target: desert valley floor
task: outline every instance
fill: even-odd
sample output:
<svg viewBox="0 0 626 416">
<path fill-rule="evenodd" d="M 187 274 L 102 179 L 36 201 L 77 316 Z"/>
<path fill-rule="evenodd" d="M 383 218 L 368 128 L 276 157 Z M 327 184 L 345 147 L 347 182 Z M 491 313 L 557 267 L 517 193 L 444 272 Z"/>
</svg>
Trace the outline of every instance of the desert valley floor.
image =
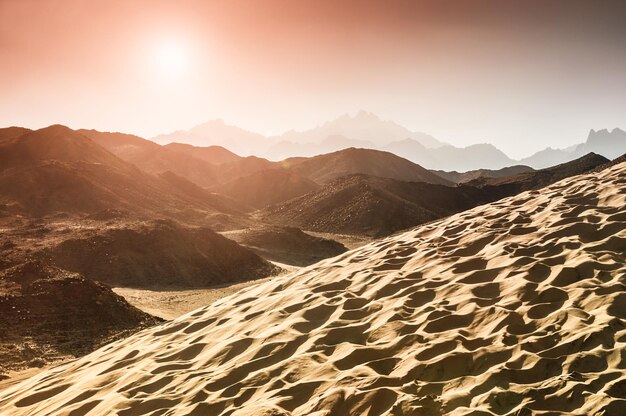
<svg viewBox="0 0 626 416">
<path fill-rule="evenodd" d="M 174 320 L 147 329 L 103 347 L 79 359 L 48 369 L 0 394 L 0 415 L 84 415 L 88 414 L 151 415 L 520 415 L 624 415 L 626 400 L 626 162 L 595 173 L 570 177 L 543 189 L 531 191 L 465 211 L 364 246 L 304 268 L 249 287 Z"/>
</svg>

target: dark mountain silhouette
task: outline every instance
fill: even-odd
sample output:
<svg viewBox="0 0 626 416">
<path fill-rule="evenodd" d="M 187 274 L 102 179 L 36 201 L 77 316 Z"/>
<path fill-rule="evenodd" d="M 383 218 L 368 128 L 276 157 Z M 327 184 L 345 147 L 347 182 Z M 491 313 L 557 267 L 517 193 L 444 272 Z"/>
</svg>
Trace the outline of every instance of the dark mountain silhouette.
<svg viewBox="0 0 626 416">
<path fill-rule="evenodd" d="M 252 174 L 244 176 L 210 189 L 214 192 L 228 196 L 239 202 L 254 208 L 261 208 L 268 205 L 286 201 L 314 190 L 320 187 L 316 183 L 297 174 L 281 168 L 273 168 L 256 172 Z"/>
<path fill-rule="evenodd" d="M 260 217 L 269 222 L 295 226 L 306 230 L 344 234 L 367 235 L 377 237 L 385 235 L 467 209 L 486 201 L 484 193 L 479 189 L 468 187 L 456 187 L 420 182 L 409 182 L 365 175 L 351 175 L 334 180 L 318 190 L 279 205 L 266 208 L 260 212 Z"/>
<path fill-rule="evenodd" d="M 478 187 L 499 198 L 515 195 L 524 191 L 541 188 L 571 176 L 582 174 L 593 170 L 610 162 L 607 158 L 594 153 L 590 153 L 582 157 L 556 166 L 548 168 L 519 174 L 507 177 L 493 178 L 483 177 L 467 182 L 466 185 Z"/>
<path fill-rule="evenodd" d="M 310 158 L 297 158 L 284 160 L 281 164 L 290 170 L 319 184 L 326 183 L 340 177 L 353 174 L 363 174 L 400 180 L 411 181 L 419 181 L 438 184 L 450 184 L 450 182 L 414 163 L 388 152 L 366 149 L 349 148 L 344 150 Z"/>
<path fill-rule="evenodd" d="M 63 358 L 70 358 L 86 354 L 108 342 L 125 337 L 138 330 L 159 323 L 160 319 L 151 316 L 132 306 L 106 286 L 85 278 L 79 274 L 70 272 L 33 260 L 0 271 L 0 366 L 0 377 L 3 372 L 21 370 L 30 367 L 40 367 Z"/>
<path fill-rule="evenodd" d="M 117 286 L 134 287 L 207 287 L 213 285 L 256 279 L 277 273 L 279 269 L 245 248 L 207 228 L 184 227 L 172 221 L 157 220 L 135 223 L 122 223 L 101 229 L 95 229 L 73 238 L 69 238 L 36 254 L 41 261 L 82 275 L 90 279 Z"/>
<path fill-rule="evenodd" d="M 516 165 L 496 170 L 481 169 L 464 172 L 458 172 L 454 171 L 450 172 L 442 171 L 438 170 L 433 172 L 447 180 L 456 183 L 464 183 L 481 178 L 496 178 L 507 177 L 522 173 L 533 171 L 535 169 L 522 165 Z"/>
<path fill-rule="evenodd" d="M 598 172 L 611 167 L 617 165 L 621 163 L 626 162 L 626 153 L 619 157 L 614 159 L 609 162 L 599 166 L 592 170 L 595 172 Z"/>
<path fill-rule="evenodd" d="M 228 237 L 247 247 L 266 259 L 290 265 L 305 266 L 315 263 L 323 259 L 336 256 L 348 250 L 340 243 L 335 241 L 310 235 L 295 227 L 264 226 L 236 232 L 228 233 Z"/>
<path fill-rule="evenodd" d="M 242 157 L 221 146 L 211 146 L 203 147 L 180 143 L 171 143 L 164 146 L 164 148 L 188 155 L 212 164 L 217 165 L 238 161 Z"/>
</svg>

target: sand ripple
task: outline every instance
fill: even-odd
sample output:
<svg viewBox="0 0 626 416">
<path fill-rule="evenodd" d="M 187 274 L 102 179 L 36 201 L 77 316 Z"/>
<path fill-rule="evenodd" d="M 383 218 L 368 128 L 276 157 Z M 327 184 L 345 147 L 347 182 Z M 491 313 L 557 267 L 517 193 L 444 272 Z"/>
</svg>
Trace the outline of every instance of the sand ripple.
<svg viewBox="0 0 626 416">
<path fill-rule="evenodd" d="M 624 415 L 626 406 L 626 163 L 596 174 L 569 178 L 542 190 L 523 193 L 363 247 L 274 280 L 244 290 L 180 318 L 109 345 L 85 357 L 50 370 L 0 394 L 0 414 L 7 415 L 314 415 L 532 415 Z"/>
</svg>

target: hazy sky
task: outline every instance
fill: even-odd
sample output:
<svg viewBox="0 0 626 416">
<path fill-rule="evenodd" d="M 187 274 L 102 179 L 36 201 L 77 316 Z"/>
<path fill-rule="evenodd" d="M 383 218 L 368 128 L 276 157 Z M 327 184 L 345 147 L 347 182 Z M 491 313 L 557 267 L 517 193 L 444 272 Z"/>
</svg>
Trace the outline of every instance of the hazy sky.
<svg viewBox="0 0 626 416">
<path fill-rule="evenodd" d="M 589 129 L 626 127 L 626 1 L 473 1 L 469 0 L 449 1 L 297 1 L 190 1 L 0 0 L 0 125 L 39 127 L 55 123 L 81 127 L 130 132 L 146 137 L 199 124 L 210 119 L 224 118 L 228 123 L 265 134 L 277 134 L 292 128 L 305 129 L 345 113 L 364 109 L 459 146 L 489 141 L 516 158 L 547 146 L 562 147 L 584 140 Z"/>
</svg>

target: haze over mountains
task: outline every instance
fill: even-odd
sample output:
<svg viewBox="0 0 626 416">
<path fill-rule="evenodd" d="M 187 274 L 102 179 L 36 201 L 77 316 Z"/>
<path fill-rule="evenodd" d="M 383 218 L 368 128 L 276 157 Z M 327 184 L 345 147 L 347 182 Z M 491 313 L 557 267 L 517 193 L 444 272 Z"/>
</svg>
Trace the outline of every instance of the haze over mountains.
<svg viewBox="0 0 626 416">
<path fill-rule="evenodd" d="M 154 140 L 158 143 L 182 142 L 200 146 L 219 145 L 242 155 L 257 155 L 276 161 L 292 157 L 308 157 L 332 152 L 350 147 L 386 150 L 429 169 L 461 172 L 480 169 L 499 169 L 514 165 L 526 165 L 536 169 L 540 169 L 572 160 L 591 152 L 613 159 L 626 152 L 626 133 L 620 129 L 591 131 L 586 141 L 563 149 L 546 148 L 520 160 L 514 160 L 493 145 L 484 143 L 463 147 L 455 147 L 424 133 L 411 131 L 391 121 L 383 120 L 371 112 L 361 111 L 352 116 L 347 114 L 312 129 L 303 131 L 289 131 L 279 136 L 267 137 L 227 125 L 221 120 L 212 121 L 186 131 L 180 131 L 158 136 Z M 507 132 L 503 130 L 502 135 L 506 137 Z"/>
</svg>

